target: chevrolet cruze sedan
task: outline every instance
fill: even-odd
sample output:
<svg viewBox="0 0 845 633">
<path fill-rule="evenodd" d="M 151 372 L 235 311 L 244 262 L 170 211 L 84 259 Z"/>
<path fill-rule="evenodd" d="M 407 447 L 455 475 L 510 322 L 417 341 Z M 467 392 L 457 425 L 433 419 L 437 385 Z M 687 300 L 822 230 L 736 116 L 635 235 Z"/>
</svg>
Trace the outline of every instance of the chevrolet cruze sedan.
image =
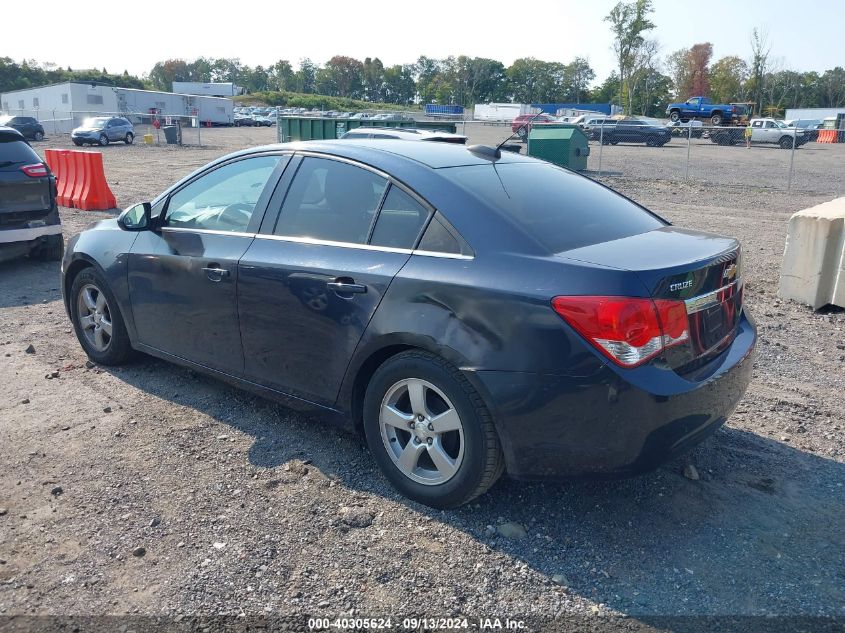
<svg viewBox="0 0 845 633">
<path fill-rule="evenodd" d="M 105 365 L 124 363 L 135 349 L 197 370 L 362 431 L 382 472 L 403 495 L 435 507 L 457 507 L 487 490 L 504 471 L 516 478 L 620 476 L 649 470 L 703 439 L 727 420 L 749 383 L 757 331 L 743 305 L 740 245 L 732 238 L 674 227 L 657 215 L 588 178 L 535 159 L 486 147 L 394 140 L 347 140 L 277 145 L 247 150 L 221 158 L 183 179 L 149 203 L 141 203 L 81 233 L 70 242 L 62 265 L 64 301 L 81 345 L 92 360 Z"/>
</svg>

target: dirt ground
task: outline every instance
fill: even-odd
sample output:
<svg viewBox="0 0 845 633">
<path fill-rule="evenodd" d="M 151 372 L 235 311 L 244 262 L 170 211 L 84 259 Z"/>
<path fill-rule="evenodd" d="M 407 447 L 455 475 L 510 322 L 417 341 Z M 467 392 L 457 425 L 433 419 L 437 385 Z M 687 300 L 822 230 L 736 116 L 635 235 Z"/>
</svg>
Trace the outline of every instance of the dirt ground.
<svg viewBox="0 0 845 633">
<path fill-rule="evenodd" d="M 688 455 L 648 475 L 624 481 L 527 484 L 504 479 L 475 503 L 453 512 L 437 512 L 399 497 L 379 474 L 362 440 L 321 426 L 313 420 L 184 369 L 145 357 L 119 369 L 87 366 L 60 300 L 58 265 L 22 260 L 0 266 L 0 615 L 31 614 L 255 615 L 259 614 L 469 616 L 626 614 L 646 623 L 659 615 L 820 615 L 845 617 L 845 520 L 845 311 L 810 309 L 776 297 L 787 219 L 792 212 L 830 199 L 837 188 L 822 175 L 842 169 L 845 147 L 807 147 L 801 159 L 821 161 L 796 193 L 739 182 L 726 186 L 654 178 L 643 166 L 675 149 L 612 148 L 631 157 L 606 182 L 679 225 L 733 235 L 743 241 L 747 307 L 759 325 L 760 338 L 752 385 L 727 426 Z M 214 129 L 203 133 L 204 148 L 102 147 L 108 181 L 121 206 L 148 199 L 185 174 L 227 151 L 274 141 L 274 129 Z M 114 214 L 61 209 L 66 238 L 95 220 Z M 734 158 L 776 151 L 718 147 Z M 70 146 L 68 136 L 37 143 L 36 149 Z M 503 537 L 510 522 L 523 526 L 525 536 Z M 699 478 L 683 476 L 691 463 Z"/>
</svg>

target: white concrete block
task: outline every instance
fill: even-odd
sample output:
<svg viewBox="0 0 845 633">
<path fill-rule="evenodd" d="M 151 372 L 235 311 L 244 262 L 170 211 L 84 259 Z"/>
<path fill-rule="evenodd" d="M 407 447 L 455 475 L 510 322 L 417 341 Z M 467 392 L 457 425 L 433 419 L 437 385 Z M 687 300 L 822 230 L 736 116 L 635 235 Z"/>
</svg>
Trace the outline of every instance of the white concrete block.
<svg viewBox="0 0 845 633">
<path fill-rule="evenodd" d="M 789 220 L 788 231 L 781 272 L 779 292 L 780 296 L 807 304 L 817 309 L 830 304 L 845 308 L 845 196 L 795 213 Z"/>
</svg>

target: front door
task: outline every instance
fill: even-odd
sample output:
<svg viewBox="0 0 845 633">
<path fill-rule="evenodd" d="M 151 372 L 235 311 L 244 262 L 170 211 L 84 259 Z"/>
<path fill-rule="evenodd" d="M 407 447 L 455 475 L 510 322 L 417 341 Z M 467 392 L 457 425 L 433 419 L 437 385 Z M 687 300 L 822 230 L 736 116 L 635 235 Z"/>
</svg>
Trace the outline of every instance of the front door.
<svg viewBox="0 0 845 633">
<path fill-rule="evenodd" d="M 128 266 L 128 279 L 131 304 L 139 342 L 156 349 L 224 372 L 238 374 L 244 369 L 237 312 L 238 261 L 252 242 L 277 176 L 276 170 L 282 157 L 278 155 L 261 155 L 237 159 L 209 169 L 169 196 L 159 230 L 141 232 L 131 250 Z"/>
<path fill-rule="evenodd" d="M 382 175 L 356 164 L 308 155 L 297 165 L 291 164 L 289 171 L 298 167 L 288 189 L 288 172 L 276 190 L 288 190 L 283 202 L 273 198 L 268 215 L 281 203 L 278 221 L 263 228 L 239 263 L 239 309 L 247 378 L 298 397 L 327 406 L 333 405 L 347 366 L 364 331 L 398 270 L 405 264 L 430 211 L 420 200 Z"/>
</svg>

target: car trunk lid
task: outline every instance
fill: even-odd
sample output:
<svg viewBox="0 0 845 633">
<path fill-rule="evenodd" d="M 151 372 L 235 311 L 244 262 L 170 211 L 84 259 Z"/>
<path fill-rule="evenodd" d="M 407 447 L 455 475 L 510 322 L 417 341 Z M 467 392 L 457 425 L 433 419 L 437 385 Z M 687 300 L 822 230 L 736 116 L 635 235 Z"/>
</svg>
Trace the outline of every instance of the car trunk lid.
<svg viewBox="0 0 845 633">
<path fill-rule="evenodd" d="M 734 339 L 742 309 L 741 249 L 737 239 L 668 226 L 656 230 L 620 239 L 584 247 L 561 253 L 560 257 L 613 267 L 634 272 L 644 285 L 644 294 L 654 299 L 684 301 L 689 326 L 689 340 L 666 349 L 663 357 L 668 365 L 680 373 L 694 370 L 725 348 Z"/>
</svg>

